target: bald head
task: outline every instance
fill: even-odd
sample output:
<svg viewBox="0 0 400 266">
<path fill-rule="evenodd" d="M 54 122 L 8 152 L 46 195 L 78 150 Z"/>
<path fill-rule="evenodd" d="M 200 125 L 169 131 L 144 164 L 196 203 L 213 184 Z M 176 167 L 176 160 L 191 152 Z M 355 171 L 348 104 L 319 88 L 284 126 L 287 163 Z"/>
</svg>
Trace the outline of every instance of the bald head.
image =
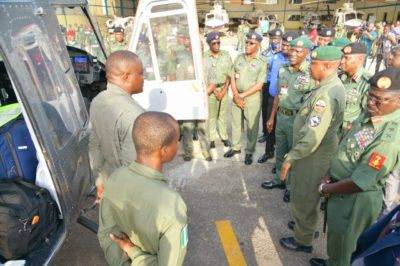
<svg viewBox="0 0 400 266">
<path fill-rule="evenodd" d="M 113 77 L 115 76 L 119 76 L 125 73 L 127 69 L 128 68 L 135 65 L 142 65 L 141 61 L 135 53 L 125 50 L 122 50 L 111 53 L 107 59 L 106 64 L 106 72 L 107 78 Z"/>
<path fill-rule="evenodd" d="M 137 153 L 149 155 L 162 148 L 170 145 L 179 138 L 179 127 L 177 121 L 170 115 L 166 113 L 158 112 L 146 112 L 137 117 L 134 123 L 132 134 L 133 139 Z"/>
</svg>

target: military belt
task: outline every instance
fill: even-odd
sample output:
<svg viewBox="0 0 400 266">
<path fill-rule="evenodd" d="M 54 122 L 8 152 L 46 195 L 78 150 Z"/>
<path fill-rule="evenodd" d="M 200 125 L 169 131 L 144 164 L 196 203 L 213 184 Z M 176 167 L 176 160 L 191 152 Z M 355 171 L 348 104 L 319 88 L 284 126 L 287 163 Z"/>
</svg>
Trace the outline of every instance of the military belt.
<svg viewBox="0 0 400 266">
<path fill-rule="evenodd" d="M 278 112 L 281 114 L 288 116 L 292 116 L 296 114 L 298 110 L 294 110 L 285 108 L 279 107 Z"/>
</svg>

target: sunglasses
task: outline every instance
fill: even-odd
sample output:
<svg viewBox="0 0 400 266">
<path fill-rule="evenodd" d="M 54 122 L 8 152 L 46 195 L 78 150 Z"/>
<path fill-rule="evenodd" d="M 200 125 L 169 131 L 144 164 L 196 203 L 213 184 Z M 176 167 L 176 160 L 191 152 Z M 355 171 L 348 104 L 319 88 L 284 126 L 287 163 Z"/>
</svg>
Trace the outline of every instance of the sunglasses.
<svg viewBox="0 0 400 266">
<path fill-rule="evenodd" d="M 211 45 L 220 45 L 220 41 L 215 41 L 217 42 L 211 42 Z"/>
</svg>

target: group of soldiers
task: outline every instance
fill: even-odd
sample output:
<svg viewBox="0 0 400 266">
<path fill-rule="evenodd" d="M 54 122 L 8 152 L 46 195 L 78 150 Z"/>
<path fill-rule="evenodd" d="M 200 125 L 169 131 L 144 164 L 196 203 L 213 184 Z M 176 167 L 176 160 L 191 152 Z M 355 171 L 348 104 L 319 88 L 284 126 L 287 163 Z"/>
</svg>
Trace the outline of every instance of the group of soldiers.
<svg viewBox="0 0 400 266">
<path fill-rule="evenodd" d="M 361 233 L 375 221 L 381 213 L 386 180 L 393 184 L 400 179 L 396 173 L 399 167 L 400 151 L 396 144 L 400 141 L 400 49 L 394 47 L 391 52 L 388 68 L 373 75 L 364 68 L 369 49 L 361 42 L 352 42 L 346 38 L 335 38 L 335 29 L 321 28 L 314 43 L 305 33 L 298 34 L 275 29 L 264 35 L 251 30 L 246 34 L 244 52 L 238 55 L 233 62 L 228 52 L 220 49 L 223 39 L 217 31 L 206 35 L 208 49 L 204 53 L 204 69 L 209 101 L 209 117 L 207 121 L 179 121 L 185 162 L 192 159 L 193 132 L 198 131 L 205 160 L 212 160 L 209 150 L 215 148 L 218 138 L 229 149 L 223 156 L 229 158 L 241 153 L 243 131 L 246 131 L 245 165 L 252 164 L 257 141 L 266 143 L 265 153 L 258 159 L 259 164 L 275 157 L 274 179 L 261 184 L 264 189 L 285 189 L 284 201 L 289 203 L 293 220 L 288 222 L 288 227 L 294 231 L 294 236 L 281 238 L 280 243 L 285 249 L 311 254 L 313 240 L 316 235 L 321 197 L 325 199 L 325 224 L 328 229 L 328 261 L 318 258 L 310 259 L 311 265 L 350 265 L 353 253 L 357 247 L 357 240 Z M 186 206 L 180 197 L 166 188 L 157 186 L 152 188 L 159 191 L 156 198 L 167 190 L 170 199 L 178 199 L 180 206 L 163 206 L 172 213 L 179 213 L 178 218 L 165 214 L 175 225 L 172 232 L 158 224 L 158 217 L 146 216 L 158 203 L 146 193 L 150 182 L 145 178 L 166 181 L 160 173 L 139 164 L 157 166 L 161 173 L 163 163 L 171 160 L 176 153 L 176 133 L 174 120 L 159 114 L 149 114 L 143 119 L 142 110 L 129 96 L 141 92 L 147 64 L 139 63 L 136 56 L 116 52 L 107 65 L 108 89 L 92 102 L 91 117 L 95 133 L 91 139 L 92 154 L 120 154 L 120 159 L 104 158 L 97 183 L 99 199 L 103 197 L 104 177 L 115 176 L 106 186 L 105 199 L 101 206 L 99 239 L 109 262 L 122 262 L 122 250 L 134 261 L 147 260 L 140 247 L 151 251 L 151 261 L 156 253 L 169 251 L 172 256 L 165 255 L 162 260 L 181 264 L 186 251 L 187 237 Z M 178 44 L 166 52 L 167 61 L 174 60 L 174 68 L 167 71 L 167 79 L 174 80 L 192 79 L 194 74 L 188 33 L 177 31 Z M 155 219 L 155 227 L 146 231 L 142 226 L 154 222 L 149 220 L 132 221 L 114 206 L 127 204 L 122 197 L 130 194 L 144 194 L 137 204 L 147 204 L 146 200 L 155 205 L 148 210 L 129 209 L 133 217 L 148 217 Z M 117 223 L 124 227 L 122 231 L 150 234 L 152 230 L 166 235 L 176 249 L 158 246 L 164 240 L 150 238 L 149 243 L 142 243 L 138 235 L 120 236 L 109 235 Z M 125 143 L 112 143 L 107 129 L 111 114 L 115 114 L 114 120 L 122 119 L 114 135 L 123 136 Z M 232 140 L 228 137 L 226 120 L 229 88 L 232 94 Z M 163 119 L 169 121 L 163 131 L 166 140 L 157 139 L 156 130 L 145 120 L 151 120 L 161 127 Z M 118 190 L 129 175 L 135 175 L 135 187 Z M 133 145 L 137 150 L 137 162 L 113 173 L 115 169 L 132 161 Z M 395 201 L 386 188 L 385 209 L 391 210 Z M 264 37 L 269 38 L 269 49 L 259 51 Z M 150 134 L 144 139 L 137 138 L 147 125 Z M 261 113 L 264 134 L 258 139 Z M 116 105 L 111 99 L 123 99 L 124 105 Z M 131 123 L 142 116 L 135 128 Z M 137 63 L 132 65 L 127 61 L 129 57 Z M 129 223 L 139 228 L 130 230 Z M 133 129 L 133 140 L 128 135 Z M 148 42 L 143 35 L 141 41 Z"/>
<path fill-rule="evenodd" d="M 293 219 L 287 226 L 294 231 L 294 236 L 280 239 L 280 244 L 290 250 L 311 253 L 313 240 L 316 234 L 321 196 L 326 200 L 320 205 L 325 212 L 325 224 L 328 228 L 328 261 L 318 258 L 310 259 L 311 265 L 349 265 L 359 237 L 366 228 L 376 221 L 381 212 L 386 179 L 395 180 L 397 190 L 386 189 L 385 208 L 388 211 L 395 207 L 398 190 L 399 177 L 394 173 L 399 166 L 400 149 L 392 143 L 398 143 L 400 138 L 398 119 L 400 115 L 400 71 L 396 46 L 392 50 L 388 68 L 373 75 L 363 67 L 370 52 L 362 42 L 352 42 L 346 38 L 335 38 L 335 29 L 321 28 L 314 44 L 306 34 L 284 33 L 279 29 L 268 32 L 270 45 L 268 50 L 261 52 L 260 47 L 264 36 L 251 30 L 247 33 L 243 54 L 238 55 L 229 69 L 230 59 L 226 51 L 218 49 L 222 40 L 219 33 L 211 33 L 206 36 L 209 49 L 205 54 L 206 81 L 213 90 L 209 90 L 210 116 L 208 121 L 212 147 L 215 141 L 217 127 L 220 131 L 222 141 L 226 142 L 226 124 L 218 119 L 224 119 L 225 113 L 219 109 L 226 105 L 224 97 L 229 84 L 233 95 L 232 113 L 232 144 L 230 150 L 223 155 L 228 158 L 241 153 L 242 123 L 247 133 L 244 164 L 251 165 L 258 134 L 260 114 L 263 114 L 264 134 L 259 138 L 259 142 L 266 142 L 266 151 L 257 162 L 262 163 L 275 156 L 277 165 L 273 170 L 275 178 L 262 184 L 265 189 L 286 188 L 283 200 L 289 203 Z"/>
</svg>

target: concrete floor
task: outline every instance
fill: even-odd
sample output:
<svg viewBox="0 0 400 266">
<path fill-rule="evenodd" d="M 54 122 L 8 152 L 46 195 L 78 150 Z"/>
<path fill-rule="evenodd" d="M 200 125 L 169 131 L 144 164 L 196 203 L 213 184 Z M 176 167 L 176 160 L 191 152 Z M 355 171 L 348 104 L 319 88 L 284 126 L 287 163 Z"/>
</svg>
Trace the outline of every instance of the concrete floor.
<svg viewBox="0 0 400 266">
<path fill-rule="evenodd" d="M 271 170 L 273 166 L 273 160 L 263 164 L 253 163 L 250 167 L 243 164 L 243 156 L 232 159 L 223 158 L 223 154 L 226 149 L 221 143 L 217 141 L 217 149 L 213 151 L 214 161 L 208 162 L 202 159 L 199 150 L 199 145 L 195 141 L 196 158 L 190 162 L 184 162 L 181 155 L 177 156 L 174 161 L 167 165 L 165 170 L 171 181 L 171 185 L 180 192 L 188 207 L 189 227 L 189 242 L 185 265 L 227 265 L 227 260 L 218 235 L 215 224 L 216 220 L 229 220 L 233 228 L 246 261 L 248 265 L 308 265 L 309 258 L 316 256 L 325 256 L 325 236 L 321 235 L 314 243 L 314 253 L 309 255 L 286 251 L 279 244 L 279 238 L 292 234 L 287 228 L 287 223 L 290 219 L 290 213 L 287 205 L 282 200 L 283 190 L 266 191 L 259 186 L 264 180 L 272 178 Z M 56 258 L 55 265 L 106 265 L 103 254 L 100 248 L 95 234 L 80 225 L 76 224 L 71 229 L 70 235 Z M 257 144 L 257 149 L 254 157 L 255 161 L 264 152 L 264 144 Z M 97 210 L 89 214 L 92 219 L 97 219 Z"/>
</svg>

